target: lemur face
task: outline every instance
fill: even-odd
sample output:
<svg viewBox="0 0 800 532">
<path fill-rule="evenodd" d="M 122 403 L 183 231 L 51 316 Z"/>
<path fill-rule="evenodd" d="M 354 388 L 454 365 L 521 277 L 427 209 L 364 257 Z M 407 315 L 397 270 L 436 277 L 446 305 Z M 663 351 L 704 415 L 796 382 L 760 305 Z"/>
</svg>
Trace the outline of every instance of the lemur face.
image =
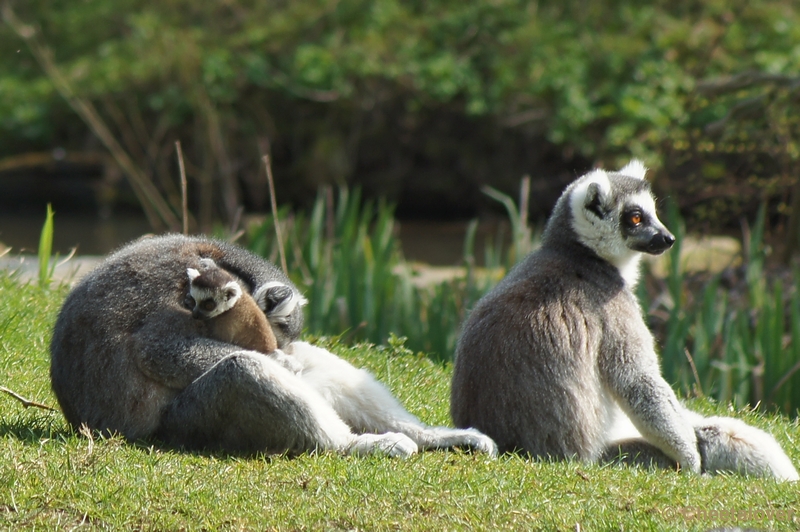
<svg viewBox="0 0 800 532">
<path fill-rule="evenodd" d="M 623 206 L 620 213 L 620 228 L 627 247 L 632 250 L 655 255 L 660 254 L 671 248 L 675 241 L 675 237 L 670 232 L 660 221 L 657 216 L 653 197 L 648 193 L 633 195 Z"/>
<path fill-rule="evenodd" d="M 189 296 L 187 300 L 192 310 L 192 314 L 195 319 L 209 319 L 217 316 L 231 309 L 242 295 L 242 291 L 238 283 L 228 273 L 221 269 L 209 269 L 202 272 L 192 268 L 188 268 L 187 273 L 189 277 Z"/>
<path fill-rule="evenodd" d="M 575 183 L 571 191 L 572 223 L 579 240 L 602 257 L 615 263 L 630 256 L 632 252 L 659 254 L 670 248 L 675 242 L 675 238 L 658 218 L 654 200 L 649 185 L 644 179 L 645 169 L 637 160 L 616 173 L 597 170 L 585 176 Z"/>
</svg>

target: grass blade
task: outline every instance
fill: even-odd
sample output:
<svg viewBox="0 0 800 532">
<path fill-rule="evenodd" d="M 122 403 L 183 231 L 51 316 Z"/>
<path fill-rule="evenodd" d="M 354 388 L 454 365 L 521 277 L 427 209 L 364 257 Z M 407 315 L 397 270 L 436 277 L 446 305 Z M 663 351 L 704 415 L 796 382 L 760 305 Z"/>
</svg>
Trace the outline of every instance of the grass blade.
<svg viewBox="0 0 800 532">
<path fill-rule="evenodd" d="M 38 251 L 39 273 L 39 284 L 42 286 L 48 286 L 51 280 L 51 272 L 50 267 L 54 229 L 54 212 L 50 203 L 47 206 L 46 218 L 41 232 Z"/>
</svg>

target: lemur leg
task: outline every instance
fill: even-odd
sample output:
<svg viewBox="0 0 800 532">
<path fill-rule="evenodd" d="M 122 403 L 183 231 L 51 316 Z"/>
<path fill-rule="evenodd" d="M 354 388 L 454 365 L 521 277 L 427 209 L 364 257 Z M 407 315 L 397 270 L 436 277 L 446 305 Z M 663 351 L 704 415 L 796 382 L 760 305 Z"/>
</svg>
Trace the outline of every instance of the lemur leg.
<svg viewBox="0 0 800 532">
<path fill-rule="evenodd" d="M 162 417 L 158 433 L 169 443 L 192 448 L 217 448 L 245 452 L 303 452 L 317 449 L 356 454 L 378 453 L 393 456 L 409 456 L 417 451 L 417 445 L 403 434 L 355 435 L 324 399 L 290 372 L 263 355 L 254 352 L 238 351 L 221 360 L 182 391 L 168 406 Z"/>
<path fill-rule="evenodd" d="M 633 439 L 619 440 L 609 443 L 598 458 L 599 463 L 616 463 L 634 466 L 639 466 L 648 468 L 652 467 L 662 469 L 678 469 L 678 462 L 668 456 L 662 451 L 647 441 L 643 438 L 631 438 Z"/>
<path fill-rule="evenodd" d="M 643 437 L 681 465 L 682 470 L 697 473 L 701 473 L 701 459 L 697 446 L 697 438 L 693 428 L 674 392 L 661 375 L 655 354 L 644 342 L 637 343 L 629 341 L 620 352 L 629 357 L 639 356 L 639 364 L 625 363 L 624 359 L 617 360 L 617 364 L 610 363 L 605 366 L 607 384 L 620 407 Z"/>
<path fill-rule="evenodd" d="M 299 360 L 304 367 L 300 378 L 323 397 L 333 408 L 342 420 L 358 433 L 369 432 L 377 433 L 388 432 L 397 432 L 407 435 L 422 449 L 431 449 L 455 447 L 467 447 L 495 456 L 498 449 L 491 438 L 473 429 L 456 429 L 444 427 L 429 427 L 407 411 L 383 384 L 377 381 L 368 371 L 357 368 L 326 350 L 303 342 L 293 342 L 285 351 Z"/>
</svg>

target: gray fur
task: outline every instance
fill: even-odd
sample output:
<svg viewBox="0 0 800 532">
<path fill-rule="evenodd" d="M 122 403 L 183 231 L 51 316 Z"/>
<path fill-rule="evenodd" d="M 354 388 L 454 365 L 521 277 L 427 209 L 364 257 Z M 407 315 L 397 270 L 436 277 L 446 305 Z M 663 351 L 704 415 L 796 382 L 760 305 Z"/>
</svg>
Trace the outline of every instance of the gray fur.
<svg viewBox="0 0 800 532">
<path fill-rule="evenodd" d="M 573 182 L 560 197 L 546 226 L 540 248 L 515 267 L 498 286 L 478 302 L 466 321 L 457 348 L 451 395 L 451 414 L 457 427 L 473 427 L 493 438 L 501 451 L 520 451 L 536 457 L 571 458 L 594 462 L 618 454 L 620 443 L 636 452 L 656 448 L 656 465 L 677 462 L 684 471 L 700 472 L 701 455 L 694 425 L 661 374 L 653 338 L 643 319 L 634 291 L 641 252 L 661 253 L 670 247 L 675 239 L 657 218 L 655 206 L 641 163 L 634 162 L 620 173 L 595 171 Z M 618 419 L 631 420 L 631 439 L 620 438 L 613 428 Z"/>
<path fill-rule="evenodd" d="M 82 279 L 65 300 L 56 322 L 51 345 L 51 377 L 53 389 L 69 423 L 76 428 L 82 425 L 108 433 L 117 432 L 130 439 L 157 437 L 174 446 L 248 452 L 301 452 L 321 449 L 359 455 L 373 453 L 404 457 L 423 449 L 463 445 L 491 454 L 497 453 L 492 440 L 476 431 L 428 427 L 406 412 L 384 387 L 371 376 L 325 350 L 296 341 L 302 326 L 302 296 L 282 272 L 261 258 L 233 245 L 205 238 L 169 235 L 137 240 L 109 256 L 99 267 Z M 188 270 L 211 262 L 236 278 L 247 294 L 257 293 L 277 319 L 270 321 L 279 349 L 268 355 L 211 337 L 207 320 L 192 318 Z M 210 321 L 220 320 L 241 305 L 241 297 L 235 306 Z"/>
<path fill-rule="evenodd" d="M 257 304 L 266 315 L 275 332 L 280 344 L 289 343 L 293 339 L 286 336 L 283 331 L 293 327 L 293 323 L 301 314 L 298 310 L 307 304 L 307 300 L 296 290 L 278 281 L 272 281 L 261 286 L 253 293 L 253 297 Z"/>
<path fill-rule="evenodd" d="M 749 425 L 738 419 L 717 416 L 705 418 L 693 412 L 686 412 L 697 433 L 698 446 L 702 459 L 704 472 L 711 473 L 725 472 L 757 477 L 772 478 L 785 481 L 800 481 L 800 476 L 788 457 L 773 436 L 764 431 Z"/>
<path fill-rule="evenodd" d="M 57 319 L 51 345 L 51 384 L 67 419 L 75 428 L 85 423 L 92 428 L 120 433 L 132 439 L 149 436 L 159 429 L 163 412 L 186 388 L 218 363 L 241 349 L 234 345 L 206 338 L 206 324 L 201 320 L 195 320 L 184 302 L 188 293 L 187 267 L 196 265 L 201 258 L 209 258 L 235 274 L 250 291 L 270 281 L 279 281 L 296 289 L 281 271 L 269 263 L 233 245 L 203 238 L 170 235 L 137 240 L 114 253 L 78 283 L 68 296 Z M 283 329 L 283 338 L 297 338 L 302 325 L 299 307 L 297 314 Z"/>
<path fill-rule="evenodd" d="M 763 478 L 773 478 L 783 481 L 798 481 L 800 477 L 790 460 L 774 437 L 766 432 L 734 418 L 716 416 L 707 418 L 688 410 L 684 412 L 695 430 L 702 464 L 701 469 L 703 473 L 712 474 L 723 472 Z M 614 442 L 608 446 L 600 458 L 600 462 L 616 462 L 647 467 L 676 468 L 678 464 L 641 437 Z"/>
</svg>

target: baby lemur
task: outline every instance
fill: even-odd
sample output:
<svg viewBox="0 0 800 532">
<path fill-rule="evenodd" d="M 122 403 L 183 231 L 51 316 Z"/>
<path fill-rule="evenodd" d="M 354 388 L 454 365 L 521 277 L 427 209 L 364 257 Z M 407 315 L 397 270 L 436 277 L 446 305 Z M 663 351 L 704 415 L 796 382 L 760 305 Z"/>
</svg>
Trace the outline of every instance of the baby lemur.
<svg viewBox="0 0 800 532">
<path fill-rule="evenodd" d="M 189 294 L 193 301 L 192 317 L 205 320 L 211 338 L 236 345 L 243 348 L 267 354 L 275 351 L 278 345 L 276 338 L 264 312 L 259 307 L 256 301 L 248 292 L 243 290 L 239 283 L 233 275 L 219 266 L 211 259 L 201 259 L 199 268 L 187 268 L 189 283 Z"/>
</svg>

